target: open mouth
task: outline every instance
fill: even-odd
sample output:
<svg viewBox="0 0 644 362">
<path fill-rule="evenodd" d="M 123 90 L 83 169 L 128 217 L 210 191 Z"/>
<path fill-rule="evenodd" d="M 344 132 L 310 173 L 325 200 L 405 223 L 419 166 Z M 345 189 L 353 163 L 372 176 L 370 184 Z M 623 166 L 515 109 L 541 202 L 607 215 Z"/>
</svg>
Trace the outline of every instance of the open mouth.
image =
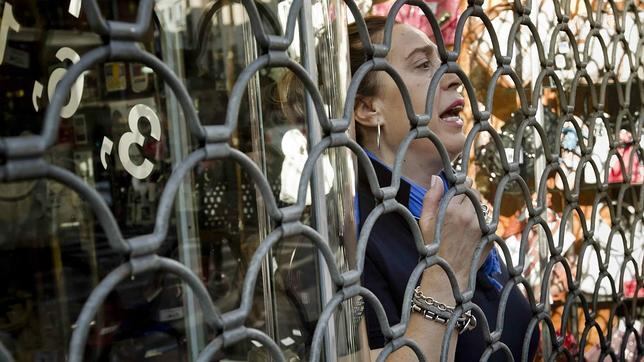
<svg viewBox="0 0 644 362">
<path fill-rule="evenodd" d="M 460 113 L 463 111 L 464 105 L 464 100 L 457 100 L 444 110 L 439 116 L 442 121 L 446 122 L 458 127 L 463 127 L 463 121 L 460 117 Z"/>
</svg>

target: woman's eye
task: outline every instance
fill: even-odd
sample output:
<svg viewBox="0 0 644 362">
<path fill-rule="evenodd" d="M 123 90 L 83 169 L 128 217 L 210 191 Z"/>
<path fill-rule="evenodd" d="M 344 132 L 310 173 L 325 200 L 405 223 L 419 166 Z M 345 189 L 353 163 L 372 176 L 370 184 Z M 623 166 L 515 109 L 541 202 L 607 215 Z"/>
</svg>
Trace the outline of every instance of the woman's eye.
<svg viewBox="0 0 644 362">
<path fill-rule="evenodd" d="M 431 62 L 429 60 L 423 61 L 425 62 L 420 63 L 418 67 L 426 70 L 431 68 Z"/>
</svg>

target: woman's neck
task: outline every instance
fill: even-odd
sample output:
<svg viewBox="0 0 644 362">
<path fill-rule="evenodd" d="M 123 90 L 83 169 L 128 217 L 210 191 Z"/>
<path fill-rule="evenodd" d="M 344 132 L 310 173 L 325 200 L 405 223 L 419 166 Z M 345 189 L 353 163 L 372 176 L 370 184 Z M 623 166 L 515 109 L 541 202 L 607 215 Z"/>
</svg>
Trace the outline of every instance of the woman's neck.
<svg viewBox="0 0 644 362">
<path fill-rule="evenodd" d="M 408 153 L 403 161 L 402 172 L 404 176 L 418 185 L 426 189 L 429 189 L 431 181 L 432 175 L 438 175 L 444 167 L 441 158 L 435 159 L 427 157 L 420 158 Z"/>
<path fill-rule="evenodd" d="M 409 150 L 406 154 L 402 164 L 402 176 L 422 187 L 429 190 L 432 175 L 437 175 L 444 168 L 441 158 L 428 157 L 428 155 L 417 155 Z M 395 153 L 382 149 L 374 149 L 366 148 L 387 166 L 392 169 L 395 159 Z"/>
</svg>

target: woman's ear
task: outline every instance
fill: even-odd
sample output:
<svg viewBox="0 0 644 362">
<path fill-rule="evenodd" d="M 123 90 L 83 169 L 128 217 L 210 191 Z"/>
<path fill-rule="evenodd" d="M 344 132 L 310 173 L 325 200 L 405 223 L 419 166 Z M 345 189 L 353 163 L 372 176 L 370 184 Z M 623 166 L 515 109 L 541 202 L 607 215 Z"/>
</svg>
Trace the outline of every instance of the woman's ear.
<svg viewBox="0 0 644 362">
<path fill-rule="evenodd" d="M 371 97 L 357 96 L 356 99 L 356 103 L 354 109 L 354 115 L 355 121 L 359 124 L 364 127 L 377 127 L 378 124 L 382 124 L 382 115 L 379 109 L 377 100 L 375 97 Z"/>
</svg>

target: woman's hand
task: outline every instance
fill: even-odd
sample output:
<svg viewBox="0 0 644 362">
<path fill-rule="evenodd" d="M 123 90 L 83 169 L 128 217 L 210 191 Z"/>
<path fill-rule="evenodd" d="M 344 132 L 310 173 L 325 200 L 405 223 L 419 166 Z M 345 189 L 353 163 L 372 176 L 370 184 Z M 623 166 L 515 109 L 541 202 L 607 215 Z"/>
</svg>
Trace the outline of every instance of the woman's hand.
<svg viewBox="0 0 644 362">
<path fill-rule="evenodd" d="M 441 242 L 439 250 L 439 255 L 448 262 L 454 272 L 460 287 L 467 283 L 470 271 L 470 266 L 474 251 L 482 236 L 476 212 L 471 201 L 464 193 L 454 197 L 450 200 L 442 223 Z M 437 176 L 432 176 L 431 186 L 424 198 L 419 224 L 424 239 L 428 244 L 434 240 L 434 235 L 438 220 L 439 205 L 444 192 L 443 181 Z M 477 269 L 481 266 L 492 246 L 490 245 L 480 259 Z M 472 180 L 468 178 L 465 185 L 470 188 L 472 184 Z M 478 201 L 481 195 L 474 189 Z M 436 268 L 430 268 L 437 271 Z"/>
<path fill-rule="evenodd" d="M 474 251 L 481 238 L 481 231 L 479 227 L 477 215 L 468 197 L 464 195 L 458 195 L 451 199 L 447 208 L 442 226 L 441 245 L 439 249 L 439 255 L 447 261 L 454 272 L 460 287 L 465 285 L 469 279 L 470 265 Z M 446 329 L 445 325 L 425 319 L 420 313 L 412 312 L 405 336 L 417 342 L 427 361 L 438 361 L 442 350 L 438 347 L 443 339 Z M 439 177 L 433 176 L 431 186 L 424 199 L 419 225 L 425 241 L 430 242 L 434 240 L 434 232 L 436 228 L 439 205 L 444 192 L 443 184 Z M 426 270 L 421 278 L 420 287 L 424 294 L 450 306 L 454 306 L 455 299 L 446 274 L 438 267 L 433 267 Z M 409 348 L 401 348 L 394 353 L 386 360 L 391 361 L 404 361 L 417 360 Z M 456 346 L 459 333 L 452 333 L 450 339 L 447 360 L 454 360 Z M 487 256 L 488 249 L 481 259 L 480 266 Z M 471 188 L 472 181 L 468 178 L 466 185 Z M 374 351 L 372 356 L 376 356 L 378 351 Z M 479 192 L 475 192 L 479 201 Z"/>
</svg>

